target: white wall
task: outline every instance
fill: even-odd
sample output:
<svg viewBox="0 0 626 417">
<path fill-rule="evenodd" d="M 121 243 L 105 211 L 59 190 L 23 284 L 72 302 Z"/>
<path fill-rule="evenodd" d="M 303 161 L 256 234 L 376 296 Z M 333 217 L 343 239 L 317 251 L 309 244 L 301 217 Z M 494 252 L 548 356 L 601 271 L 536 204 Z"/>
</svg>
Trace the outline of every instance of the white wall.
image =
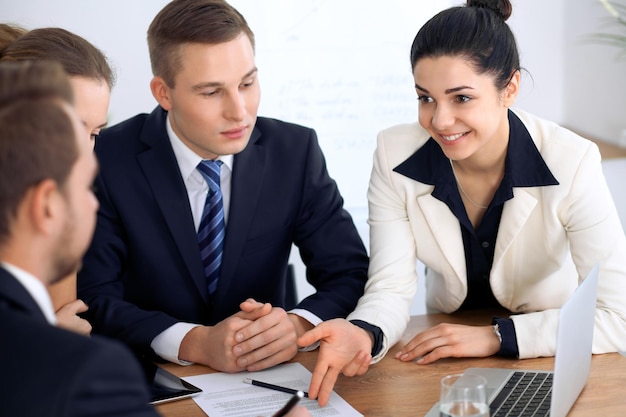
<svg viewBox="0 0 626 417">
<path fill-rule="evenodd" d="M 368 242 L 366 192 L 376 134 L 380 129 L 396 123 L 415 121 L 417 109 L 408 57 L 411 42 L 419 27 L 436 12 L 461 2 L 457 0 L 389 0 L 384 3 L 364 0 L 232 0 L 232 4 L 245 15 L 257 37 L 257 61 L 263 93 L 260 114 L 307 125 L 316 128 L 332 175 L 336 180 L 364 240 Z M 521 94 L 516 106 L 605 139 L 613 139 L 623 126 L 626 106 L 625 63 L 614 63 L 614 50 L 596 45 L 582 44 L 579 38 L 600 28 L 602 11 L 595 0 L 513 0 L 513 15 L 509 22 L 517 38 L 523 66 L 530 75 L 523 73 Z M 59 26 L 80 34 L 104 51 L 117 71 L 118 81 L 112 96 L 109 122 L 116 123 L 137 113 L 150 111 L 156 104 L 147 87 L 151 76 L 145 37 L 148 24 L 168 0 L 0 0 L 0 21 L 19 23 L 26 27 Z M 304 281 L 301 263 L 298 267 L 301 296 L 312 291 Z M 421 289 L 413 313 L 423 310 L 423 293 Z"/>
<path fill-rule="evenodd" d="M 563 14 L 567 23 L 565 27 L 565 42 L 564 47 L 566 67 L 564 74 L 564 83 L 566 87 L 563 93 L 563 99 L 565 119 L 563 123 L 578 131 L 594 137 L 617 143 L 623 130 L 626 135 L 626 56 L 618 60 L 618 48 L 590 41 L 590 34 L 615 31 L 616 27 L 609 15 L 597 0 L 577 0 L 568 2 Z M 623 26 L 621 32 L 623 37 L 626 33 Z"/>
<path fill-rule="evenodd" d="M 523 69 L 522 74 L 522 89 L 515 106 L 524 109 L 544 118 L 560 123 L 564 118 L 562 97 L 565 86 L 562 80 L 566 65 L 562 46 L 564 41 L 564 17 L 562 11 L 565 6 L 565 0 L 512 0 L 513 6 L 513 13 L 508 22 L 517 40 L 520 57 L 520 63 Z"/>
<path fill-rule="evenodd" d="M 413 36 L 425 20 L 441 9 L 457 4 L 457 0 L 433 0 L 428 2 L 405 0 L 388 0 L 383 7 L 380 3 L 358 0 L 311 0 L 306 2 L 285 0 L 232 0 L 233 4 L 246 16 L 257 37 L 257 57 L 263 94 L 260 114 L 284 119 L 313 127 L 317 130 L 331 173 L 338 181 L 348 209 L 366 207 L 366 192 L 376 132 L 389 125 L 416 120 L 417 109 L 408 56 Z M 119 0 L 0 0 L 0 20 L 19 23 L 29 28 L 48 26 L 64 27 L 85 37 L 105 52 L 117 70 L 118 80 L 112 96 L 109 122 L 116 123 L 137 113 L 150 111 L 156 103 L 149 93 L 148 83 L 151 76 L 145 38 L 148 24 L 168 0 L 123 1 Z M 519 106 L 556 121 L 563 121 L 563 67 L 562 52 L 563 32 L 561 8 L 564 0 L 543 3 L 538 0 L 516 1 L 511 24 L 518 38 L 523 63 L 534 79 L 524 77 Z"/>
</svg>

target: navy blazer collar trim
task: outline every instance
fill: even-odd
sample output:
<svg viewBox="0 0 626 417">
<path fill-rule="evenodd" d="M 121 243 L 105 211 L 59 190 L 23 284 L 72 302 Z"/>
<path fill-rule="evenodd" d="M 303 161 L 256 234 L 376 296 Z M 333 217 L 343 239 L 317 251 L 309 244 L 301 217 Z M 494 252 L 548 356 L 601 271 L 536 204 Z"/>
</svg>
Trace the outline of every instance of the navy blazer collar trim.
<svg viewBox="0 0 626 417">
<path fill-rule="evenodd" d="M 555 185 L 559 184 L 558 180 L 554 177 L 541 155 L 528 131 L 519 117 L 509 110 L 508 115 L 510 129 L 505 166 L 506 172 L 512 187 L 534 187 Z M 406 160 L 396 167 L 393 171 L 419 182 L 432 185 L 454 183 L 449 161 L 435 140 L 431 137 L 428 141 Z"/>
<path fill-rule="evenodd" d="M 23 312 L 26 315 L 43 323 L 48 323 L 47 319 L 37 303 L 31 295 L 13 275 L 4 268 L 0 267 L 0 312 L 5 308 Z"/>
</svg>

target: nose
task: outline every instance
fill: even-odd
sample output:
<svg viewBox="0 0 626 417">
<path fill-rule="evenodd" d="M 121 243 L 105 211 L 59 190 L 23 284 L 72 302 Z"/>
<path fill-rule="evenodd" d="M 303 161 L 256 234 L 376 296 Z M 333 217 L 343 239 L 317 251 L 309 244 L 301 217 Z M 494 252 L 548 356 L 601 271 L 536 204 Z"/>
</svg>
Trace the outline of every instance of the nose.
<svg viewBox="0 0 626 417">
<path fill-rule="evenodd" d="M 238 91 L 228 94 L 227 99 L 227 103 L 225 103 L 225 107 L 224 112 L 226 118 L 239 121 L 243 120 L 246 114 L 246 106 L 245 99 L 242 93 Z"/>
<path fill-rule="evenodd" d="M 454 124 L 454 115 L 452 111 L 449 106 L 443 105 L 437 105 L 437 106 L 433 113 L 431 121 L 432 126 L 439 131 L 443 131 Z"/>
</svg>

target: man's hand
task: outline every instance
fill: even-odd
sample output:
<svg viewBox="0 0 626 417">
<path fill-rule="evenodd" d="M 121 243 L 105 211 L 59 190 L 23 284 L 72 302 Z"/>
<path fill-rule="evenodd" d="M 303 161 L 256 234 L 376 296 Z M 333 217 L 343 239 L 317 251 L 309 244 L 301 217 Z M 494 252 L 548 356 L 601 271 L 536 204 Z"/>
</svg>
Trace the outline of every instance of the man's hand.
<svg viewBox="0 0 626 417">
<path fill-rule="evenodd" d="M 500 341 L 494 333 L 492 326 L 469 326 L 443 323 L 418 334 L 396 354 L 395 358 L 405 361 L 411 361 L 418 358 L 417 364 L 428 364 L 447 357 L 488 357 L 498 352 L 500 348 Z"/>
<path fill-rule="evenodd" d="M 259 371 L 292 359 L 296 355 L 298 347 L 296 343 L 297 333 L 294 325 L 283 308 L 273 307 L 269 304 L 262 304 L 252 299 L 248 299 L 240 305 L 241 311 L 236 316 L 249 319 L 259 316 L 237 331 L 235 335 L 236 344 L 232 347 L 232 354 L 236 359 L 237 367 L 251 371 Z M 260 315 L 261 310 L 268 313 Z"/>
<path fill-rule="evenodd" d="M 88 310 L 88 306 L 81 300 L 76 300 L 60 307 L 56 312 L 57 326 L 86 336 L 90 335 L 92 328 L 91 324 L 86 320 L 78 316 L 79 313 L 82 313 Z"/>
<path fill-rule="evenodd" d="M 246 368 L 237 364 L 237 357 L 232 351 L 237 344 L 236 337 L 237 332 L 262 317 L 271 313 L 272 308 L 270 304 L 254 303 L 254 308 L 239 312 L 225 319 L 214 326 L 198 326 L 189 331 L 182 341 L 179 352 L 179 359 L 191 362 L 207 365 L 216 370 L 230 373 L 242 371 Z"/>
<path fill-rule="evenodd" d="M 341 372 L 347 376 L 361 375 L 366 372 L 372 359 L 371 354 L 373 343 L 373 336 L 363 329 L 344 319 L 334 319 L 321 323 L 298 339 L 298 346 L 308 346 L 319 340 L 320 344 L 318 359 L 312 377 L 308 393 L 311 399 L 318 398 L 318 403 L 322 406 L 327 404 L 338 376 Z"/>
</svg>

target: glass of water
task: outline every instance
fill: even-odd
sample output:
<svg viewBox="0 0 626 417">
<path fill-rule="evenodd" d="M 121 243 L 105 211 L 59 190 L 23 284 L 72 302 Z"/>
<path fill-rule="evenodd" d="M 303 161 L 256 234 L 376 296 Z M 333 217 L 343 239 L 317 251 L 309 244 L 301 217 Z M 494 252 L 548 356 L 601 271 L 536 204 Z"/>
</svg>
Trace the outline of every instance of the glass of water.
<svg viewBox="0 0 626 417">
<path fill-rule="evenodd" d="M 472 374 L 455 374 L 445 376 L 441 381 L 440 410 L 440 417 L 489 417 L 489 408 L 486 397 L 486 379 L 480 375 Z"/>
</svg>

